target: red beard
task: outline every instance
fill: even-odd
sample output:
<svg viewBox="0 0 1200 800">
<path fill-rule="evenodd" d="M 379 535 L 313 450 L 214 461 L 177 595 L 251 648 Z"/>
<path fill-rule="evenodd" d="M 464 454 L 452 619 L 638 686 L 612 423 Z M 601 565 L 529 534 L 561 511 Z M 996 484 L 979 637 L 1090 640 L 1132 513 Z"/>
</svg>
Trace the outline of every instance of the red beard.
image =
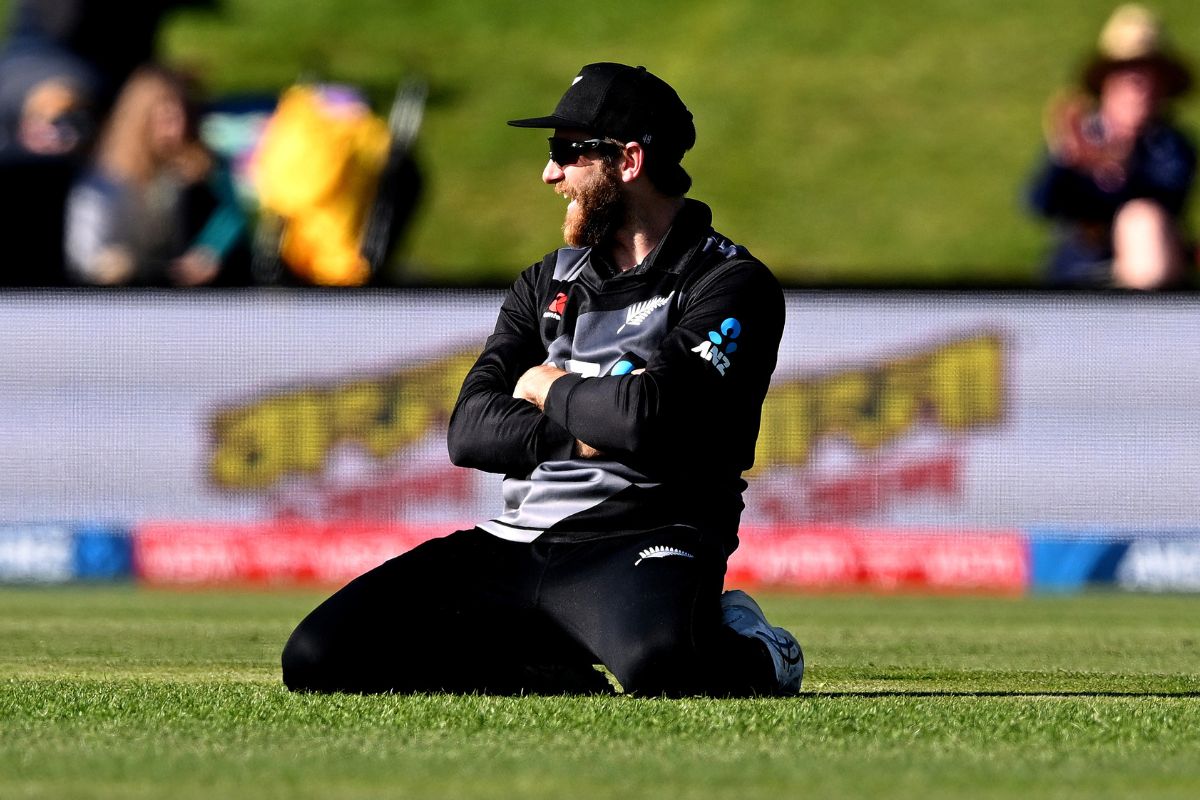
<svg viewBox="0 0 1200 800">
<path fill-rule="evenodd" d="M 606 161 L 600 161 L 600 168 L 587 183 L 580 185 L 576 190 L 563 193 L 574 201 L 575 207 L 569 210 L 563 224 L 563 233 L 565 242 L 574 247 L 595 247 L 604 243 L 623 225 L 626 219 L 626 206 L 621 191 L 620 173 L 616 166 Z"/>
</svg>

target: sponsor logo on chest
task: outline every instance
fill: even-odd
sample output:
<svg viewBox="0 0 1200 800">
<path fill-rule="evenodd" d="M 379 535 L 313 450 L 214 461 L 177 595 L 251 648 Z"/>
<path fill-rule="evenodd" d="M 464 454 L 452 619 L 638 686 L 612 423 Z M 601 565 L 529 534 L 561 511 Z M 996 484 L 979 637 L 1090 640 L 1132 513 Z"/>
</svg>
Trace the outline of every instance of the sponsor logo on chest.
<svg viewBox="0 0 1200 800">
<path fill-rule="evenodd" d="M 566 293 L 562 292 L 558 292 L 542 316 L 545 318 L 561 321 L 563 313 L 567 305 L 568 297 Z"/>
</svg>

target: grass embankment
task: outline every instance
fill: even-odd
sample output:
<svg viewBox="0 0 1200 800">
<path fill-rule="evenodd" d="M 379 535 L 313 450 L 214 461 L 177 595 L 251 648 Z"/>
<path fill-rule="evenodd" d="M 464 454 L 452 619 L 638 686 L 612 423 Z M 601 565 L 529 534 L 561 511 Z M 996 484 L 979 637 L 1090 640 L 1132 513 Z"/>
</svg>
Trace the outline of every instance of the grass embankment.
<svg viewBox="0 0 1200 800">
<path fill-rule="evenodd" d="M 622 0 L 593 4 L 515 2 L 397 3 L 381 0 L 299 3 L 282 0 L 222 0 L 220 12 L 180 12 L 171 17 L 162 40 L 168 59 L 197 69 L 216 93 L 276 91 L 304 73 L 363 85 L 385 106 L 399 78 L 416 73 L 429 79 L 431 96 L 419 150 L 429 180 L 424 204 L 397 272 L 417 281 L 506 280 L 556 246 L 563 203 L 537 181 L 546 153 L 540 133 L 506 128 L 505 119 L 548 112 L 581 64 L 604 59 L 645 64 L 675 84 L 696 115 L 700 140 L 685 162 L 696 179 L 693 195 L 715 207 L 717 228 L 746 245 L 791 282 L 829 284 L 1034 281 L 1045 232 L 1021 208 L 1020 193 L 1040 146 L 1041 114 L 1046 99 L 1073 77 L 1115 3 L 1109 0 L 1049 4 L 1027 0 L 998 4 L 927 0 L 901 6 L 881 0 L 854 4 L 661 0 L 651 4 Z M 1200 5 L 1188 0 L 1155 2 L 1180 47 L 1200 60 Z M 1193 96 L 1180 109 L 1185 121 L 1200 129 L 1200 103 Z"/>
</svg>

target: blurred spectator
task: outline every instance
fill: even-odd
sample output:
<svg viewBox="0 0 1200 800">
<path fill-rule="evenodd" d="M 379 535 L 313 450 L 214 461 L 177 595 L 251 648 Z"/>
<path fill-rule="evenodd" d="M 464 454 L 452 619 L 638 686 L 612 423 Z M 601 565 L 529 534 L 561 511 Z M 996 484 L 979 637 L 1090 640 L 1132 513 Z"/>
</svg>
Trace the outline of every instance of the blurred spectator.
<svg viewBox="0 0 1200 800">
<path fill-rule="evenodd" d="M 1116 286 L 1138 289 L 1159 289 L 1178 285 L 1190 277 L 1184 237 L 1180 221 L 1196 170 L 1196 150 L 1186 136 L 1167 120 L 1166 103 L 1189 92 L 1193 81 L 1187 66 L 1167 48 L 1159 19 L 1142 6 L 1131 4 L 1118 7 L 1103 29 L 1097 50 L 1083 71 L 1080 90 L 1072 90 L 1050 102 L 1046 122 L 1047 153 L 1034 179 L 1030 198 L 1033 209 L 1056 223 L 1056 243 L 1049 265 L 1049 281 L 1056 286 Z"/>
<path fill-rule="evenodd" d="M 68 273 L 75 282 L 99 285 L 161 285 L 192 286 L 215 283 L 246 283 L 249 251 L 244 247 L 246 224 L 227 168 L 198 140 L 195 111 L 182 78 L 160 67 L 146 66 L 135 72 L 121 92 L 96 145 L 94 157 L 68 196 L 65 239 Z"/>
<path fill-rule="evenodd" d="M 55 73 L 52 60 L 39 62 L 37 70 L 16 75 L 3 71 L 13 64 L 7 60 L 0 65 L 0 168 L 0 206 L 6 210 L 0 217 L 0 239 L 6 243 L 5 265 L 0 275 L 0 286 L 42 286 L 63 284 L 63 214 L 65 197 L 91 139 L 93 124 L 87 91 L 66 72 Z M 21 61 L 27 67 L 34 61 Z"/>
<path fill-rule="evenodd" d="M 91 128 L 87 97 L 68 81 L 60 78 L 49 78 L 33 87 L 25 97 L 16 129 L 16 141 L 21 148 L 30 153 L 41 155 L 68 155 L 78 152 L 82 147 Z"/>
<path fill-rule="evenodd" d="M 70 185 L 117 90 L 137 66 L 153 59 L 157 32 L 164 16 L 172 9 L 185 6 L 214 6 L 216 0 L 130 0 L 117 4 L 95 0 L 13 0 L 6 39 L 0 49 L 0 206 L 7 210 L 0 218 L 0 236 L 6 243 L 5 267 L 0 273 L 0 285 L 61 285 L 64 281 L 63 230 L 64 203 Z"/>
<path fill-rule="evenodd" d="M 11 53 L 0 55 L 0 161 L 5 163 L 39 155 L 69 155 L 80 152 L 87 143 L 94 126 L 93 86 L 85 70 L 75 69 L 79 65 L 71 59 L 52 52 L 37 53 L 29 52 L 18 55 Z"/>
</svg>

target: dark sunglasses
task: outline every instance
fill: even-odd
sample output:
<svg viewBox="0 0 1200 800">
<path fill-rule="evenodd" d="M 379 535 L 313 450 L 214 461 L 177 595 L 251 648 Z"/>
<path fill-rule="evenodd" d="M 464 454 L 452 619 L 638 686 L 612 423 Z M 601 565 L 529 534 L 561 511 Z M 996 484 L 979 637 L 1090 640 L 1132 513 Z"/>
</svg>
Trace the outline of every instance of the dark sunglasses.
<svg viewBox="0 0 1200 800">
<path fill-rule="evenodd" d="M 549 159 L 559 166 L 563 167 L 576 164 L 583 155 L 607 147 L 620 150 L 624 148 L 624 144 L 613 139 L 597 138 L 582 140 L 572 140 L 551 136 L 548 140 L 550 146 Z"/>
</svg>

